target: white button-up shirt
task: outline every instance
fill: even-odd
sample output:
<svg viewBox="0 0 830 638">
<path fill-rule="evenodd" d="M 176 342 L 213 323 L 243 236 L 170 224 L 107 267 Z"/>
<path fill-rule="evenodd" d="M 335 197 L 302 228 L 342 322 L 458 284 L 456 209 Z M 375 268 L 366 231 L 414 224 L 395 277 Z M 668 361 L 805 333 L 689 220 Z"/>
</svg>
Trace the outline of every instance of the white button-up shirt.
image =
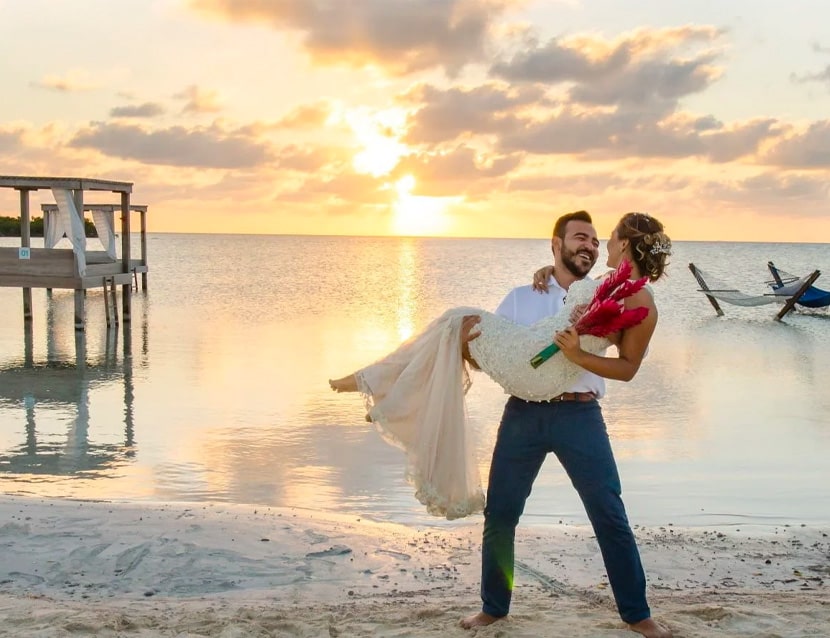
<svg viewBox="0 0 830 638">
<path fill-rule="evenodd" d="M 560 286 L 553 276 L 548 282 L 549 293 L 541 293 L 534 291 L 531 285 L 517 287 L 510 291 L 495 311 L 496 314 L 521 325 L 530 326 L 544 318 L 554 315 L 563 307 L 567 291 Z M 605 395 L 605 382 L 604 378 L 586 371 L 578 379 L 567 391 L 572 392 L 593 392 L 598 398 Z M 565 356 L 561 354 L 556 356 Z"/>
</svg>

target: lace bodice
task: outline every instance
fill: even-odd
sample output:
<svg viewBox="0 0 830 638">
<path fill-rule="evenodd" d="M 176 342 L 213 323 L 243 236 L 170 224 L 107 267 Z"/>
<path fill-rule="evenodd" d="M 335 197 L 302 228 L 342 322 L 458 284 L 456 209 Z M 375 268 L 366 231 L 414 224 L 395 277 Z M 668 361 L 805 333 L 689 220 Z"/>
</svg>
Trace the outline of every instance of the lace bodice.
<svg viewBox="0 0 830 638">
<path fill-rule="evenodd" d="M 529 327 L 517 324 L 491 313 L 481 313 L 481 336 L 470 342 L 470 352 L 482 369 L 509 393 L 525 400 L 536 401 L 548 400 L 564 391 L 577 380 L 584 370 L 569 361 L 561 354 L 554 355 L 555 363 L 551 359 L 535 369 L 528 363 L 532 357 L 551 343 L 555 332 L 571 325 L 570 316 L 576 306 L 590 302 L 598 281 L 586 279 L 574 282 L 569 289 L 565 304 L 560 312 L 542 320 Z M 583 349 L 596 354 L 601 352 L 608 347 L 609 341 L 603 338 L 582 335 L 580 342 Z M 470 314 L 481 312 L 468 308 L 455 310 Z"/>
</svg>

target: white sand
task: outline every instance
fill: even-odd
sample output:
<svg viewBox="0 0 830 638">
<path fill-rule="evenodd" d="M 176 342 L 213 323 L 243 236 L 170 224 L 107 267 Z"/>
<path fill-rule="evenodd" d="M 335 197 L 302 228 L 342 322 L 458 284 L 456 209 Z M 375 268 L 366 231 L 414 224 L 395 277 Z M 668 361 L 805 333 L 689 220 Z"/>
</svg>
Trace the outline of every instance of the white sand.
<svg viewBox="0 0 830 638">
<path fill-rule="evenodd" d="M 519 530 L 517 584 L 511 618 L 470 633 L 457 626 L 459 618 L 478 609 L 480 516 L 458 525 L 422 529 L 292 510 L 222 505 L 164 505 L 47 500 L 5 496 L 0 501 L 0 636 L 222 636 L 368 636 L 591 637 L 633 636 L 617 617 L 597 548 L 587 526 Z M 655 616 L 673 629 L 676 637 L 830 637 L 830 531 L 801 526 L 733 529 L 726 531 L 669 528 L 636 529 L 650 582 L 650 600 Z"/>
</svg>

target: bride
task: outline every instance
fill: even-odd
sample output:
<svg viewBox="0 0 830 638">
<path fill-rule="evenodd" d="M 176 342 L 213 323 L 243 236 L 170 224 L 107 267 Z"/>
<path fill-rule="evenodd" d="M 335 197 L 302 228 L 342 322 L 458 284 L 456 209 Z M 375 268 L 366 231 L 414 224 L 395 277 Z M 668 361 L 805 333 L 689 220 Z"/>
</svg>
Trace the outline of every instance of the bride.
<svg viewBox="0 0 830 638">
<path fill-rule="evenodd" d="M 466 422 L 465 395 L 471 384 L 468 365 L 462 354 L 462 332 L 468 329 L 471 316 L 481 317 L 477 327 L 481 334 L 467 343 L 474 366 L 487 374 L 509 394 L 528 401 L 550 400 L 566 391 L 585 370 L 563 355 L 555 356 L 537 368 L 531 366 L 529 360 L 552 342 L 555 334 L 570 327 L 573 317 L 590 302 L 599 281 L 583 278 L 570 284 L 564 307 L 556 314 L 541 320 L 529 327 L 514 323 L 498 315 L 477 308 L 463 307 L 450 309 L 387 356 L 349 375 L 329 382 L 332 389 L 339 392 L 360 392 L 367 407 L 367 418 L 374 423 L 385 440 L 404 450 L 407 456 L 407 479 L 414 485 L 418 499 L 431 514 L 452 519 L 466 516 L 484 509 L 484 498 L 474 456 L 474 448 Z M 612 343 L 604 337 L 584 335 L 578 338 L 579 349 L 598 356 Z M 551 271 L 543 269 L 539 273 L 546 281 Z"/>
<path fill-rule="evenodd" d="M 470 353 L 478 367 L 511 394 L 530 401 L 547 400 L 562 393 L 583 371 L 563 356 L 554 357 L 536 369 L 529 364 L 531 358 L 551 343 L 554 333 L 567 327 L 575 307 L 590 302 L 596 283 L 590 279 L 572 283 L 565 307 L 558 313 L 528 328 L 478 308 L 462 307 L 450 309 L 415 336 L 378 361 L 341 379 L 329 381 L 333 390 L 340 391 L 358 391 L 364 396 L 370 421 L 375 423 L 385 440 L 405 450 L 408 458 L 407 478 L 416 487 L 416 496 L 431 514 L 453 518 L 463 517 L 483 509 L 484 501 L 466 421 L 464 397 L 471 383 L 468 366 L 462 357 L 461 328 L 465 316 L 479 315 L 480 336 L 469 342 Z M 599 354 L 608 346 L 609 340 L 584 335 L 580 340 L 583 349 Z"/>
</svg>

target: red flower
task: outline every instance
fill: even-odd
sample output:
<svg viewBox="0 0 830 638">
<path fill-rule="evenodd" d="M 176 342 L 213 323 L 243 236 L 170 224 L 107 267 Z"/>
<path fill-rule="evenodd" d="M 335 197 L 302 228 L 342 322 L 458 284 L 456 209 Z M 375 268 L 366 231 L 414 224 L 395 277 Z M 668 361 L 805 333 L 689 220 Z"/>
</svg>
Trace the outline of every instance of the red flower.
<svg viewBox="0 0 830 638">
<path fill-rule="evenodd" d="M 646 277 L 635 280 L 629 280 L 632 268 L 628 261 L 622 261 L 618 268 L 607 276 L 598 286 L 591 301 L 583 314 L 573 326 L 579 335 L 591 335 L 601 337 L 635 326 L 645 319 L 649 311 L 645 306 L 626 310 L 622 300 L 634 294 L 643 288 L 647 281 Z M 558 346 L 551 344 L 531 359 L 531 364 L 535 369 L 559 350 Z"/>
</svg>

